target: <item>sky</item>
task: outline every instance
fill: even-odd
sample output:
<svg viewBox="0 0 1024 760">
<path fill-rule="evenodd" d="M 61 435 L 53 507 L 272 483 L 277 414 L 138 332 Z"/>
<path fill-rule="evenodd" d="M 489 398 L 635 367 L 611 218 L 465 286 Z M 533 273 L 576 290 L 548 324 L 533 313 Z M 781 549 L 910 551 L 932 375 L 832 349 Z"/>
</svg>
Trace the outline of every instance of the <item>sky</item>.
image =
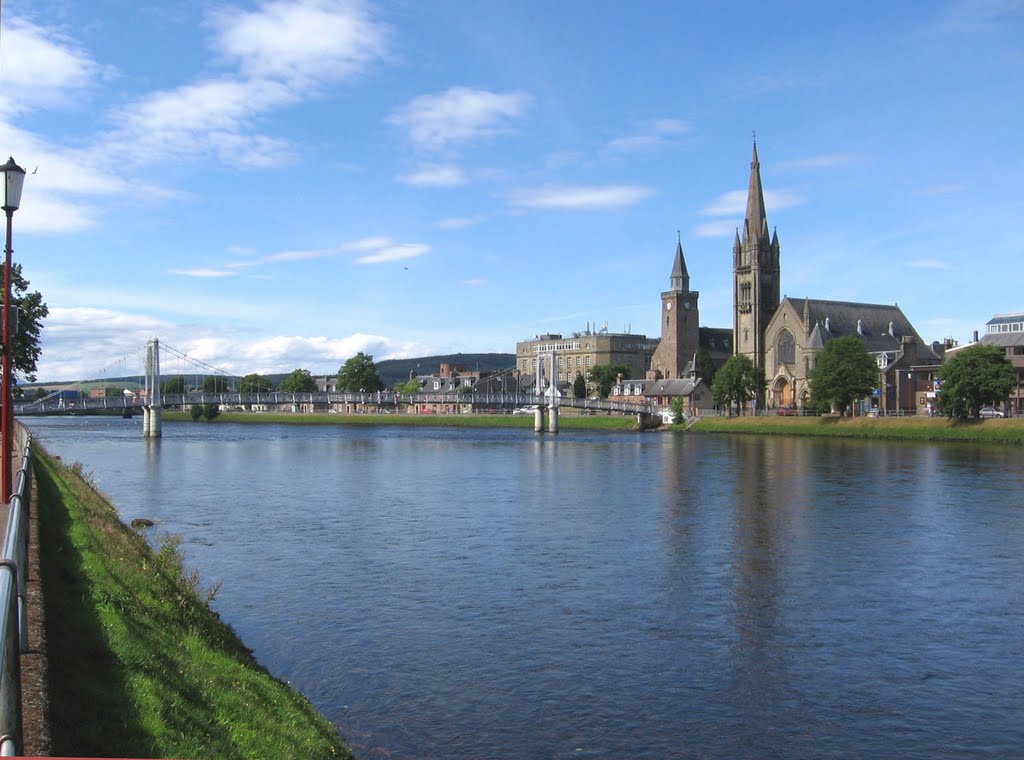
<svg viewBox="0 0 1024 760">
<path fill-rule="evenodd" d="M 742 222 L 755 133 L 769 224 L 779 232 L 783 295 L 899 305 L 926 341 L 951 338 L 963 344 L 995 314 L 1024 310 L 1020 264 L 1024 258 L 1024 0 L 875 1 L 858 3 L 551 0 L 484 1 L 210 0 L 17 0 L 0 8 L 0 150 L 29 171 L 14 223 L 14 258 L 47 305 L 38 380 L 93 379 L 141 371 L 140 348 L 150 337 L 228 373 L 333 372 L 360 350 L 379 360 L 447 353 L 514 352 L 517 340 L 596 327 L 659 337 L 660 293 L 667 288 L 677 241 L 681 239 L 703 326 L 732 327 L 732 241 Z M 166 356 L 163 374 L 188 370 Z"/>
</svg>

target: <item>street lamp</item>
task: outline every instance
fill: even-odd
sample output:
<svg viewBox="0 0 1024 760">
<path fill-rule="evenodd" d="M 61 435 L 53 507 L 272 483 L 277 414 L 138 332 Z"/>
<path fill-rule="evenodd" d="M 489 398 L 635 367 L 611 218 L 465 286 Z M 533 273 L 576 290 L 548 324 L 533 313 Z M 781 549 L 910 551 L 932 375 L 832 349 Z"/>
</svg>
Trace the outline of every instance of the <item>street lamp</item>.
<svg viewBox="0 0 1024 760">
<path fill-rule="evenodd" d="M 19 208 L 26 172 L 11 157 L 0 169 L 4 175 L 2 208 L 6 215 L 6 239 L 4 273 L 4 308 L 2 330 L 3 363 L 2 372 L 2 419 L 0 423 L 0 447 L 2 451 L 2 498 L 5 503 L 9 502 L 13 488 L 12 469 L 13 447 L 13 416 L 12 371 L 13 359 L 11 325 L 11 318 L 13 314 L 11 274 L 12 252 L 12 229 L 13 213 Z"/>
</svg>

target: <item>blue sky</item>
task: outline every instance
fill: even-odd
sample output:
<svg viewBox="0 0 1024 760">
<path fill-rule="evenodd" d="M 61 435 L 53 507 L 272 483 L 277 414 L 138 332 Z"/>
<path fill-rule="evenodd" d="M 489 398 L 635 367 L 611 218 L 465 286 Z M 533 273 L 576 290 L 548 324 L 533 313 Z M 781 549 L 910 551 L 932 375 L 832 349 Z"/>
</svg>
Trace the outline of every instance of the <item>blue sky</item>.
<svg viewBox="0 0 1024 760">
<path fill-rule="evenodd" d="M 454 352 L 514 351 L 516 341 L 546 332 L 571 332 L 595 324 L 655 336 L 679 231 L 705 326 L 732 327 L 731 238 L 742 217 L 755 129 L 769 218 L 781 238 L 782 292 L 791 296 L 899 304 L 926 340 L 968 340 L 994 313 L 1023 310 L 1021 272 L 1024 213 L 1024 1 L 830 3 L 778 2 L 350 2 L 331 0 L 148 2 L 136 0 L 24 0 L 3 4 L 0 41 L 0 149 L 31 171 L 14 225 L 14 255 L 52 310 L 44 330 L 39 379 L 78 379 L 138 370 L 135 349 L 152 336 L 228 372 L 334 371 L 360 349 L 380 359 Z"/>
</svg>

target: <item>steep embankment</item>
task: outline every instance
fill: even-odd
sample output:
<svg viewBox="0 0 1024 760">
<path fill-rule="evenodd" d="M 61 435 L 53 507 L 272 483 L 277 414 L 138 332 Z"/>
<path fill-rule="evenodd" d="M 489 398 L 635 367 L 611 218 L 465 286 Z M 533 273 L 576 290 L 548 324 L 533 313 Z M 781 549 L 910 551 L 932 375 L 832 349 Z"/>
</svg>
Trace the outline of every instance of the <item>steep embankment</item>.
<svg viewBox="0 0 1024 760">
<path fill-rule="evenodd" d="M 213 592 L 201 590 L 197 574 L 184 572 L 176 540 L 168 537 L 155 552 L 139 534 L 122 524 L 110 503 L 93 487 L 78 465 L 68 468 L 37 448 L 33 458 L 38 482 L 41 564 L 47 620 L 53 750 L 56 755 L 194 758 L 308 758 L 351 757 L 332 726 L 303 697 L 260 667 L 231 629 L 204 602 Z"/>
</svg>

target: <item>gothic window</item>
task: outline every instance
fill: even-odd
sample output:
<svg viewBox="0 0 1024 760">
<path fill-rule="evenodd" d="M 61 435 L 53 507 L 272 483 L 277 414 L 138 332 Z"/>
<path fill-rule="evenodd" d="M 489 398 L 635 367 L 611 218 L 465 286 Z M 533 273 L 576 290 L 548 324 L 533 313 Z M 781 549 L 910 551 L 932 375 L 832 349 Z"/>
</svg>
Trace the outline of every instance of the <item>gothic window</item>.
<svg viewBox="0 0 1024 760">
<path fill-rule="evenodd" d="M 795 341 L 791 332 L 787 329 L 782 329 L 779 334 L 776 341 L 776 371 L 780 365 L 785 364 L 791 367 L 795 362 Z"/>
</svg>

